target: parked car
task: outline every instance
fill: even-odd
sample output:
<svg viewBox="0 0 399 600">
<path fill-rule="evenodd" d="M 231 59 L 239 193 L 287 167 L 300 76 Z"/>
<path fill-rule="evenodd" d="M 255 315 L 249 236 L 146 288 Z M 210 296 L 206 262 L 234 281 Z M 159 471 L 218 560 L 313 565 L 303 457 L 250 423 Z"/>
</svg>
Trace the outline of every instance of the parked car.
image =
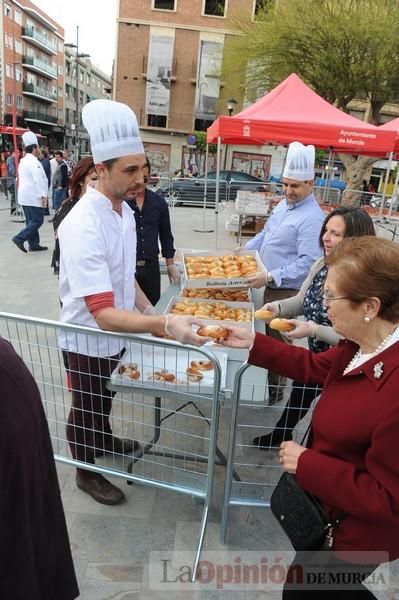
<svg viewBox="0 0 399 600">
<path fill-rule="evenodd" d="M 176 205 L 183 204 L 198 205 L 202 205 L 204 200 L 205 184 L 205 174 L 198 177 L 187 178 L 172 180 L 169 184 L 158 187 L 157 192 L 163 195 L 168 202 L 172 202 Z M 234 201 L 238 190 L 246 190 L 256 192 L 269 190 L 271 185 L 277 184 L 270 184 L 259 178 L 246 173 L 227 170 L 220 171 L 219 202 Z M 216 171 L 208 172 L 207 181 L 207 206 L 214 206 L 216 193 Z"/>
</svg>

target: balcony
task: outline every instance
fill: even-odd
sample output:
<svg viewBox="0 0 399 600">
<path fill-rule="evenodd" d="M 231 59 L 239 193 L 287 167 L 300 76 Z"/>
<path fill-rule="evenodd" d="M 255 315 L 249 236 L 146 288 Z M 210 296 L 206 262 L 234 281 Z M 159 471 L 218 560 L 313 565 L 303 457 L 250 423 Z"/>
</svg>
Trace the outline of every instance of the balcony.
<svg viewBox="0 0 399 600">
<path fill-rule="evenodd" d="M 57 102 L 57 95 L 49 90 L 35 85 L 32 83 L 27 83 L 23 82 L 23 95 L 35 97 L 43 101 L 52 102 Z"/>
<path fill-rule="evenodd" d="M 32 71 L 47 77 L 51 79 L 57 79 L 57 68 L 35 57 L 27 56 L 23 56 L 22 61 L 22 66 L 27 68 Z"/>
<path fill-rule="evenodd" d="M 44 113 L 40 112 L 28 111 L 23 111 L 23 116 L 26 121 L 30 121 L 49 124 L 57 124 L 58 120 L 56 116 L 54 116 Z"/>
<path fill-rule="evenodd" d="M 24 39 L 33 45 L 50 54 L 55 55 L 57 54 L 57 47 L 47 39 L 47 37 L 38 32 L 32 27 L 22 27 L 22 38 Z"/>
</svg>

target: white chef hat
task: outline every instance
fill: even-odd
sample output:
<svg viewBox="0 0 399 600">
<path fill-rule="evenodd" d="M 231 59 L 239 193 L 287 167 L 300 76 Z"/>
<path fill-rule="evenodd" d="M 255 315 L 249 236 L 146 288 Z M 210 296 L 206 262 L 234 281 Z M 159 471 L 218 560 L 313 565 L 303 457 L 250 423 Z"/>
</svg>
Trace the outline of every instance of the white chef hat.
<svg viewBox="0 0 399 600">
<path fill-rule="evenodd" d="M 38 140 L 36 136 L 33 132 L 29 131 L 23 133 L 22 138 L 23 143 L 25 147 L 33 145 L 37 145 L 38 147 Z"/>
<path fill-rule="evenodd" d="M 302 181 L 312 181 L 315 175 L 314 171 L 315 157 L 315 147 L 312 145 L 305 146 L 299 142 L 292 142 L 288 148 L 285 165 L 283 173 L 283 178 L 292 179 Z"/>
<path fill-rule="evenodd" d="M 83 123 L 89 134 L 94 163 L 100 162 L 133 154 L 144 154 L 144 148 L 141 140 L 136 116 L 134 112 L 125 104 L 110 100 L 103 99 L 99 99 L 90 102 L 85 105 L 82 111 L 82 117 Z"/>
</svg>

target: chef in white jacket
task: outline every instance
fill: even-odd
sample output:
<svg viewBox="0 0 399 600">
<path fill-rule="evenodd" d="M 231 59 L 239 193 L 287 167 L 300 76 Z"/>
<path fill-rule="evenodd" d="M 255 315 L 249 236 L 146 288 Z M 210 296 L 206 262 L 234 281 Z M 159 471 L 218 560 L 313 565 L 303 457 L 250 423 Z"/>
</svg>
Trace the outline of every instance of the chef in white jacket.
<svg viewBox="0 0 399 600">
<path fill-rule="evenodd" d="M 62 307 L 60 321 L 109 331 L 142 333 L 147 332 L 157 335 L 169 334 L 179 341 L 200 346 L 206 339 L 199 336 L 191 329 L 193 324 L 203 325 L 196 317 L 158 316 L 135 280 L 136 250 L 135 218 L 124 199 L 132 199 L 144 183 L 145 155 L 135 114 L 127 105 L 108 100 L 95 100 L 85 105 L 82 112 L 83 122 L 89 134 L 93 158 L 98 178 L 95 187 L 90 187 L 62 222 L 58 230 L 60 246 L 60 267 L 59 288 Z M 72 455 L 87 467 L 77 469 L 76 485 L 99 503 L 110 505 L 122 502 L 125 498 L 124 493 L 99 473 L 93 472 L 88 465 L 95 465 L 95 458 L 106 453 L 127 454 L 139 446 L 134 440 L 117 438 L 113 433 L 109 419 L 113 395 L 105 385 L 123 352 L 123 337 L 76 335 L 68 329 L 60 333 L 60 345 L 67 353 L 72 392 L 72 398 L 67 427 L 67 437 Z"/>
<path fill-rule="evenodd" d="M 43 223 L 44 219 L 44 210 L 47 205 L 48 183 L 47 177 L 43 168 L 38 158 L 39 152 L 39 147 L 36 135 L 33 132 L 29 131 L 23 134 L 22 139 L 25 149 L 25 155 L 21 160 L 19 164 L 18 175 L 18 203 L 22 206 L 25 216 L 26 222 L 26 226 L 16 235 L 11 239 L 14 243 L 22 252 L 27 253 L 25 242 L 28 242 L 28 247 L 30 252 L 43 251 L 49 248 L 40 245 L 39 230 Z"/>
</svg>

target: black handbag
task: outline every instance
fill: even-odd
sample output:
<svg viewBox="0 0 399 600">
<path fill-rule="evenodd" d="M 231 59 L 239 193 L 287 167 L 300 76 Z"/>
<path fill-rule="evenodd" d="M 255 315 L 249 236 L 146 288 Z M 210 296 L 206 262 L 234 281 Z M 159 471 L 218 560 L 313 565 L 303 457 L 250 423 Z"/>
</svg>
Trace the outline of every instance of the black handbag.
<svg viewBox="0 0 399 600">
<path fill-rule="evenodd" d="M 273 514 L 290 540 L 295 550 L 318 550 L 322 548 L 331 548 L 333 544 L 333 530 L 346 514 L 342 513 L 334 522 L 330 520 L 319 501 L 313 496 L 301 488 L 296 479 L 295 475 L 285 472 L 281 477 L 270 499 L 270 507 Z"/>
<path fill-rule="evenodd" d="M 271 496 L 270 503 L 271 511 L 290 540 L 295 550 L 315 550 L 333 548 L 333 535 L 334 529 L 347 514 L 341 512 L 333 521 L 329 518 L 320 502 L 312 495 L 303 490 L 296 479 L 295 475 L 284 472 Z M 309 430 L 310 425 L 301 443 L 302 444 Z"/>
</svg>

